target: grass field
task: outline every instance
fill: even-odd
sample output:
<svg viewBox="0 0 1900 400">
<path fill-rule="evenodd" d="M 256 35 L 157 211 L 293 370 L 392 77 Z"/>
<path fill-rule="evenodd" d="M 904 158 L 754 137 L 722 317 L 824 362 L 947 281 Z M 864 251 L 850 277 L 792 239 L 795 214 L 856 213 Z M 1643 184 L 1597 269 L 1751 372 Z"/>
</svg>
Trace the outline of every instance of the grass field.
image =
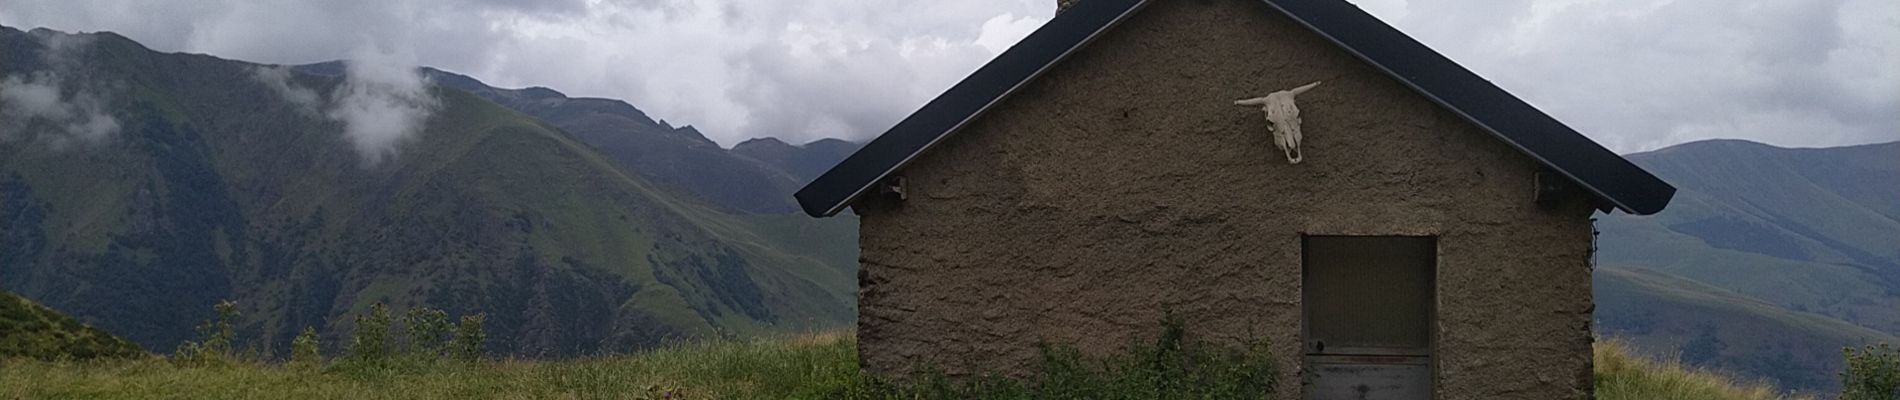
<svg viewBox="0 0 1900 400">
<path fill-rule="evenodd" d="M 855 340 L 847 334 L 831 333 L 767 340 L 684 343 L 651 352 L 561 361 L 524 361 L 506 360 L 471 363 L 444 361 L 393 361 L 381 366 L 334 364 L 325 367 L 256 363 L 219 367 L 178 367 L 162 359 L 80 362 L 6 361 L 0 367 L 0 398 L 11 399 L 511 399 L 831 399 L 843 393 L 861 392 L 864 381 L 856 368 Z M 1784 398 L 1772 388 L 1633 356 L 1620 345 L 1610 341 L 1597 347 L 1597 398 L 1605 400 L 1751 400 Z"/>
<path fill-rule="evenodd" d="M 855 342 L 843 335 L 827 334 L 776 340 L 688 343 L 640 354 L 559 361 L 524 361 L 504 360 L 473 363 L 446 361 L 393 361 L 381 367 L 337 364 L 321 367 L 274 364 L 243 364 L 227 367 L 179 368 L 162 359 L 65 363 L 13 360 L 0 367 L 0 399 L 457 399 L 476 398 L 629 399 L 664 398 L 668 391 L 683 399 L 818 398 L 851 383 L 856 375 Z"/>
<path fill-rule="evenodd" d="M 1599 400 L 1751 400 L 1804 399 L 1813 398 L 1808 396 L 1790 396 L 1764 383 L 1742 381 L 1722 374 L 1690 368 L 1673 361 L 1662 361 L 1635 355 L 1626 345 L 1617 341 L 1599 341 L 1595 347 L 1595 377 L 1596 393 Z"/>
</svg>

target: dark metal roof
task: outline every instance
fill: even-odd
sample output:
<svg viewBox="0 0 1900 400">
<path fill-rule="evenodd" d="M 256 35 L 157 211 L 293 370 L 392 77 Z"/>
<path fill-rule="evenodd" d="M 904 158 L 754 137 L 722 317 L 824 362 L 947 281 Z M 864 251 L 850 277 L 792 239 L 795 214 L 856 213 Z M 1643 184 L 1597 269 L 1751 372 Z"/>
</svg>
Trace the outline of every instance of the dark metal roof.
<svg viewBox="0 0 1900 400">
<path fill-rule="evenodd" d="M 1645 215 L 1661 211 L 1673 196 L 1674 187 L 1445 57 L 1343 0 L 1262 0 L 1269 5 L 1437 103 L 1487 131 L 1626 213 Z M 805 212 L 818 218 L 837 214 L 876 184 L 1077 49 L 1146 5 L 1148 0 L 1082 0 L 1064 12 L 794 194 Z"/>
</svg>

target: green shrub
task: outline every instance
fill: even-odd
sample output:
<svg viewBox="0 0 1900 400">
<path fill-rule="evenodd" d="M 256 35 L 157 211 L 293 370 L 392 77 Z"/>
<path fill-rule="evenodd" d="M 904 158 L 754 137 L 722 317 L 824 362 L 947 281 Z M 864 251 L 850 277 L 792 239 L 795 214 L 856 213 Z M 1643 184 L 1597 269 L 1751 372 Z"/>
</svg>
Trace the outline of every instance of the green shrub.
<svg viewBox="0 0 1900 400">
<path fill-rule="evenodd" d="M 1889 400 L 1900 399 L 1900 350 L 1882 342 L 1883 344 L 1867 346 L 1857 351 L 1853 348 L 1844 348 L 1845 370 L 1841 373 L 1842 385 L 1841 400 Z"/>
<path fill-rule="evenodd" d="M 237 357 L 233 351 L 233 344 L 235 337 L 233 322 L 238 316 L 235 302 L 225 299 L 212 307 L 217 315 L 215 321 L 205 321 L 196 328 L 201 338 L 197 341 L 187 341 L 179 345 L 172 358 L 174 363 L 184 366 L 204 366 L 227 365 L 235 361 Z"/>
<path fill-rule="evenodd" d="M 403 322 L 407 330 L 408 341 L 407 348 L 409 354 L 430 358 L 441 357 L 449 338 L 451 326 L 446 311 L 425 307 L 414 307 L 407 312 Z"/>
<path fill-rule="evenodd" d="M 1190 339 L 1183 328 L 1181 320 L 1171 317 L 1164 321 L 1164 329 L 1154 342 L 1130 346 L 1128 353 L 1092 362 L 1071 346 L 1045 345 L 1041 347 L 1040 369 L 1024 378 L 1005 378 L 989 373 L 954 381 L 939 373 L 927 373 L 910 382 L 890 382 L 871 377 L 860 377 L 857 384 L 846 387 L 831 397 L 857 399 L 1140 399 L 1257 399 L 1275 392 L 1278 382 L 1278 369 L 1265 343 L 1257 340 L 1241 349 L 1226 349 L 1205 341 Z"/>
<path fill-rule="evenodd" d="M 322 364 L 319 339 L 313 327 L 306 327 L 292 342 L 291 363 L 304 366 L 313 366 Z"/>
<path fill-rule="evenodd" d="M 485 320 L 485 314 L 462 315 L 450 345 L 454 358 L 467 361 L 480 360 L 485 354 L 486 335 L 483 330 L 483 324 Z"/>
<path fill-rule="evenodd" d="M 387 360 L 387 339 L 390 322 L 390 316 L 388 308 L 380 302 L 371 306 L 368 314 L 356 316 L 355 323 L 355 330 L 349 349 L 349 355 L 353 362 L 379 363 Z"/>
</svg>

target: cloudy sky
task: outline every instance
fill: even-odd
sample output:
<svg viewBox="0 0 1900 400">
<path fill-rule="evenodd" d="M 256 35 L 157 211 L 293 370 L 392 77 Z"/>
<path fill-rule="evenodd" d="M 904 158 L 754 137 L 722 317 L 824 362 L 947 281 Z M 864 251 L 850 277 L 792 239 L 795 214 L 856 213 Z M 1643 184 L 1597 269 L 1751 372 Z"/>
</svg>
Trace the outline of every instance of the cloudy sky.
<svg viewBox="0 0 1900 400">
<path fill-rule="evenodd" d="M 748 138 L 774 135 L 797 143 L 827 136 L 867 140 L 1051 18 L 1055 0 L 743 0 L 8 0 L 0 9 L 0 24 L 21 28 L 45 27 L 67 31 L 116 31 L 160 50 L 192 52 L 267 63 L 296 64 L 369 55 L 468 73 L 500 87 L 548 86 L 576 96 L 621 98 L 674 125 L 694 125 L 726 146 Z M 1900 140 L 1900 1 L 1882 0 L 1352 0 L 1364 8 L 1621 153 L 1710 138 L 1742 138 L 1786 146 L 1827 146 Z"/>
</svg>

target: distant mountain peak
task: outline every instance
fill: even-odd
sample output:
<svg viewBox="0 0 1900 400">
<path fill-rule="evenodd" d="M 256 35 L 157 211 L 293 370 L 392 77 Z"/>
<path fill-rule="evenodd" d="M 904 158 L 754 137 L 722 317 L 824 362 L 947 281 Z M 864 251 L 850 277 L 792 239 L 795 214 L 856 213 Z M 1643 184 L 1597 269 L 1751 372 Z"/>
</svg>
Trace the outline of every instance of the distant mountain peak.
<svg viewBox="0 0 1900 400">
<path fill-rule="evenodd" d="M 533 86 L 519 90 L 523 95 L 532 98 L 540 99 L 551 98 L 566 98 L 567 96 L 563 93 L 550 88 L 539 86 Z"/>
<path fill-rule="evenodd" d="M 708 143 L 713 143 L 710 139 L 706 138 L 701 132 L 691 125 L 686 125 L 672 130 L 672 132 L 693 140 Z"/>
<path fill-rule="evenodd" d="M 43 27 L 39 27 L 23 32 L 10 27 L 0 26 L 0 33 L 19 34 L 14 32 L 20 32 L 45 45 L 55 48 L 64 45 L 108 45 L 118 47 L 129 47 L 133 49 L 144 51 L 150 51 L 150 49 L 132 39 L 111 31 L 83 32 L 66 32 Z"/>
<path fill-rule="evenodd" d="M 1679 148 L 1779 148 L 1783 147 L 1742 139 L 1732 139 L 1724 138 L 1722 139 L 1711 139 L 1687 142 L 1663 148 L 1658 151 Z"/>
<path fill-rule="evenodd" d="M 746 147 L 795 147 L 783 141 L 773 137 L 762 137 L 745 140 L 732 147 L 735 151 Z"/>
<path fill-rule="evenodd" d="M 1651 153 L 1658 153 L 1676 151 L 1694 151 L 1714 149 L 1735 150 L 1743 149 L 1756 150 L 1822 150 L 1888 146 L 1900 145 L 1900 141 L 1895 141 L 1839 146 L 1809 147 L 1796 147 L 1784 146 L 1742 139 L 1721 138 L 1701 140 L 1677 144 L 1652 151 Z"/>
<path fill-rule="evenodd" d="M 835 138 L 824 138 L 808 142 L 799 146 L 808 149 L 847 149 L 846 154 L 853 152 L 862 145 L 861 143 Z"/>
<path fill-rule="evenodd" d="M 849 152 L 857 152 L 858 144 L 842 138 L 820 138 L 804 144 L 792 144 L 774 136 L 760 136 L 760 138 L 748 138 L 743 142 L 731 145 L 731 150 L 740 154 L 758 154 L 758 152 L 792 152 L 792 150 L 834 150 L 842 150 L 842 154 L 849 154 Z"/>
</svg>

